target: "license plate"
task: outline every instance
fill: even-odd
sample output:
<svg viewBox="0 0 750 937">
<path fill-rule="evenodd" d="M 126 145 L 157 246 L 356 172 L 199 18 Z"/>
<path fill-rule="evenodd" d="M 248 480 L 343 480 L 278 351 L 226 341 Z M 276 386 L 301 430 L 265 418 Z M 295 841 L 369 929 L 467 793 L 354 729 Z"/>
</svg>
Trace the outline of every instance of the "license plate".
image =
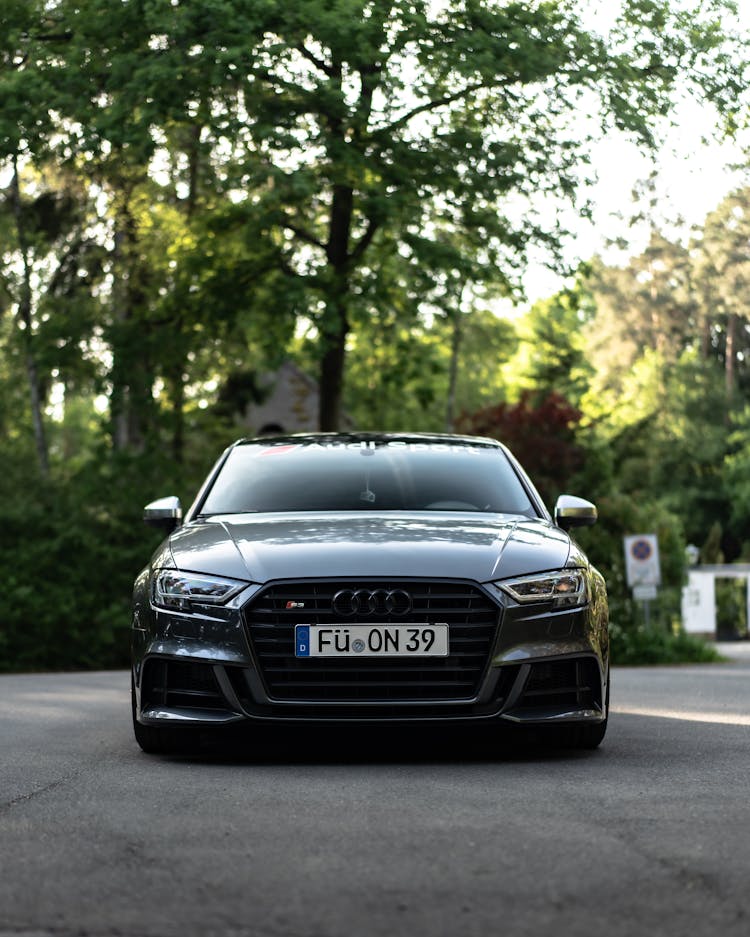
<svg viewBox="0 0 750 937">
<path fill-rule="evenodd" d="M 448 625 L 444 623 L 427 625 L 414 623 L 403 623 L 398 625 L 344 625 L 340 626 L 299 624 L 295 626 L 295 656 L 299 658 L 318 657 L 448 657 Z"/>
</svg>

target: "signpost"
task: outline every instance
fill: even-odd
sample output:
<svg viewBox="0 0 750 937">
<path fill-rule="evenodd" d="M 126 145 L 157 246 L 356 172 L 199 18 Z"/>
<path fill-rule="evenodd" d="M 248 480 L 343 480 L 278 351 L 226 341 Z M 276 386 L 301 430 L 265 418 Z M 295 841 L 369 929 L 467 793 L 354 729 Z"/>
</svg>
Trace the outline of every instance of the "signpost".
<svg viewBox="0 0 750 937">
<path fill-rule="evenodd" d="M 625 536 L 624 543 L 627 583 L 632 588 L 634 600 L 643 602 L 646 625 L 650 623 L 650 602 L 657 597 L 657 591 L 661 581 L 658 542 L 656 534 L 640 534 Z"/>
</svg>

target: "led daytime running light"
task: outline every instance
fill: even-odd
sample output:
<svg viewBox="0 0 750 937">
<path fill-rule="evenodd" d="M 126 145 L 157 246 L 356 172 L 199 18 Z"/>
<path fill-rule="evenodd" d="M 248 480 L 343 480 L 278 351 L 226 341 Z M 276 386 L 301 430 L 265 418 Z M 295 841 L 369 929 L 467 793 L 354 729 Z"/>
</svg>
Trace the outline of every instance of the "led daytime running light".
<svg viewBox="0 0 750 937">
<path fill-rule="evenodd" d="M 189 610 L 194 604 L 213 605 L 223 604 L 243 588 L 244 583 L 212 576 L 188 573 L 177 570 L 160 570 L 153 579 L 152 597 L 155 605 L 166 608 L 182 610 Z"/>
<path fill-rule="evenodd" d="M 587 597 L 586 581 L 582 572 L 575 570 L 562 570 L 560 571 L 525 577 L 516 580 L 500 582 L 498 586 L 516 601 L 522 604 L 545 602 L 552 602 L 559 607 L 571 607 L 585 604 Z"/>
</svg>

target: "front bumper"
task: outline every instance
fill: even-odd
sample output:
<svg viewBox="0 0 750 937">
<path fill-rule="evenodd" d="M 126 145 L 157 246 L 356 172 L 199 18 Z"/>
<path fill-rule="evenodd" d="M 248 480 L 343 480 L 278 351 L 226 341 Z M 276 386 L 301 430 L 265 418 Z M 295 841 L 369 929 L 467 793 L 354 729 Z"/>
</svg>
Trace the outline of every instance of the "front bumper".
<svg viewBox="0 0 750 937">
<path fill-rule="evenodd" d="M 165 612 L 146 603 L 136 606 L 133 634 L 133 663 L 137 720 L 146 725 L 216 726 L 244 721 L 271 722 L 404 722 L 501 721 L 525 724 L 600 722 L 605 718 L 608 664 L 606 605 L 594 596 L 589 606 L 556 612 L 539 606 L 518 606 L 493 586 L 460 581 L 440 584 L 441 609 L 422 613 L 450 620 L 452 646 L 458 649 L 437 680 L 417 673 L 413 661 L 395 667 L 380 660 L 361 668 L 344 684 L 328 664 L 314 679 L 304 670 L 304 682 L 296 678 L 306 664 L 295 661 L 284 646 L 289 625 L 298 613 L 285 614 L 283 598 L 294 584 L 282 583 L 250 587 L 232 607 L 207 610 L 202 615 Z M 435 606 L 434 582 L 408 583 L 417 596 L 416 608 Z M 281 649 L 268 658 L 258 634 L 273 634 Z M 472 614 L 451 607 L 471 596 Z M 376 668 L 387 665 L 386 679 L 371 684 Z M 321 587 L 321 606 L 329 601 L 323 584 L 307 582 L 304 588 Z M 482 649 L 476 667 L 468 660 L 471 647 Z"/>
</svg>

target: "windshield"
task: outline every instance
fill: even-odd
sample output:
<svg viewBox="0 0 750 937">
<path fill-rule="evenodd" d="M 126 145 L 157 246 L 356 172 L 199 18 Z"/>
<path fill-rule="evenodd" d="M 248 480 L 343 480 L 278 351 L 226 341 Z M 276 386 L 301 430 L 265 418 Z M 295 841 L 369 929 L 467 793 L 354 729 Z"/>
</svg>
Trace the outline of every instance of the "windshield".
<svg viewBox="0 0 750 937">
<path fill-rule="evenodd" d="M 199 511 L 201 515 L 257 512 L 372 511 L 476 511 L 538 516 L 526 491 L 503 451 L 494 446 L 378 439 L 352 442 L 324 441 L 251 443 L 238 445 L 230 453 Z"/>
</svg>

